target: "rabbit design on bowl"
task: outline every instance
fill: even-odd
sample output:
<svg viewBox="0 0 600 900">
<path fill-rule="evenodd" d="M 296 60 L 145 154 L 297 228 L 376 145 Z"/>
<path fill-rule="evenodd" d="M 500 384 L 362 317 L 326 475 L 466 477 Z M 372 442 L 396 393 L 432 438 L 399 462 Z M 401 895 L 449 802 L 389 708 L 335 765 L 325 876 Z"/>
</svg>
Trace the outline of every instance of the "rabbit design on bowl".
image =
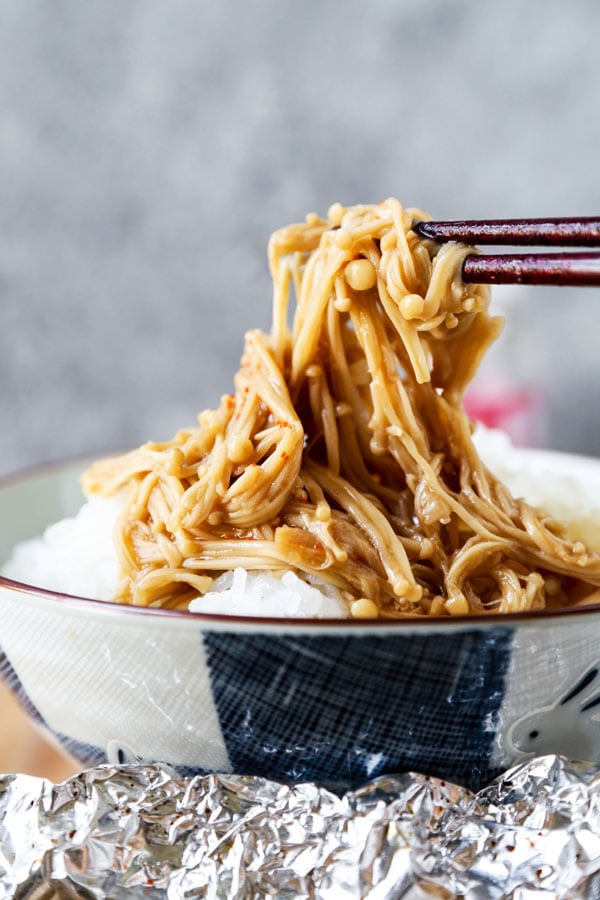
<svg viewBox="0 0 600 900">
<path fill-rule="evenodd" d="M 560 696 L 554 703 L 526 715 L 512 725 L 508 738 L 517 754 L 530 756 L 553 752 L 579 759 L 600 759 L 600 660 L 581 674 L 575 684 Z"/>
</svg>

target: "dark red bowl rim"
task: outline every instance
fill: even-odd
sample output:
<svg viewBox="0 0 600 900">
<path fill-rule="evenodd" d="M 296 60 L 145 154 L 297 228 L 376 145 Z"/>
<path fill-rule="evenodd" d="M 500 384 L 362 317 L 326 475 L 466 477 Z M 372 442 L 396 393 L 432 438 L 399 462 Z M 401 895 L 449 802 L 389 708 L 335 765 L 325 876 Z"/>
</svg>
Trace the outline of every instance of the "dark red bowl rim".
<svg viewBox="0 0 600 900">
<path fill-rule="evenodd" d="M 541 610 L 501 614 L 477 614 L 458 616 L 408 616 L 396 619 L 392 618 L 360 619 L 243 616 L 135 606 L 120 604 L 59 592 L 17 581 L 0 575 L 0 586 L 8 589 L 77 607 L 122 613 L 146 617 L 150 616 L 174 620 L 195 621 L 220 625 L 228 623 L 247 626 L 257 626 L 266 625 L 292 631 L 302 626 L 317 629 L 339 630 L 373 628 L 384 629 L 409 627 L 427 628 L 443 626 L 478 626 L 500 627 L 505 623 L 518 624 L 549 619 L 564 619 L 600 613 L 600 603 L 549 610 Z M 84 453 L 40 464 L 34 464 L 0 477 L 0 490 L 8 485 L 20 483 L 31 477 L 40 476 L 81 463 L 88 462 L 109 454 L 103 452 L 94 454 Z"/>
</svg>

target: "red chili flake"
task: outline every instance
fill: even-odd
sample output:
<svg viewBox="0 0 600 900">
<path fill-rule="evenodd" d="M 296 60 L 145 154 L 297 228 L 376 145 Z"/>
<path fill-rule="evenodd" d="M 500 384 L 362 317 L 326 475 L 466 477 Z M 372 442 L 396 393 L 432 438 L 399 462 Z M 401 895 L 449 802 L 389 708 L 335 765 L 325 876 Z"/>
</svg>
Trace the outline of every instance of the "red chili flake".
<svg viewBox="0 0 600 900">
<path fill-rule="evenodd" d="M 287 452 L 283 451 L 281 454 L 281 458 L 285 460 L 289 459 L 289 455 Z"/>
</svg>

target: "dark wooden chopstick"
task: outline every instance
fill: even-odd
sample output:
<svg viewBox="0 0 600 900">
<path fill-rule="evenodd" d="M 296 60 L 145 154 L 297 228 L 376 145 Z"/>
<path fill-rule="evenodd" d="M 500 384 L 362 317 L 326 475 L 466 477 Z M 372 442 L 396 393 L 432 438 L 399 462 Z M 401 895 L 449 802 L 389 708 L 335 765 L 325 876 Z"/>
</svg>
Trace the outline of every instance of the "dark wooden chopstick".
<svg viewBox="0 0 600 900">
<path fill-rule="evenodd" d="M 526 246 L 600 247 L 600 217 L 570 218 L 454 221 L 419 221 L 412 228 L 421 236 L 440 242 L 456 241 L 461 243 L 487 245 Z M 600 253 L 543 253 L 470 255 L 464 261 L 462 274 L 465 281 L 477 283 L 512 283 L 569 286 L 600 286 Z"/>
<path fill-rule="evenodd" d="M 458 221 L 421 221 L 415 224 L 415 229 L 421 236 L 430 238 L 439 242 L 452 241 L 474 244 L 549 246 L 600 246 L 600 218 L 596 217 L 581 218 L 515 219 Z"/>
<path fill-rule="evenodd" d="M 462 271 L 463 280 L 470 283 L 520 284 L 570 286 L 600 286 L 600 254 L 582 253 L 550 253 L 540 254 L 469 255 L 465 258 Z"/>
</svg>

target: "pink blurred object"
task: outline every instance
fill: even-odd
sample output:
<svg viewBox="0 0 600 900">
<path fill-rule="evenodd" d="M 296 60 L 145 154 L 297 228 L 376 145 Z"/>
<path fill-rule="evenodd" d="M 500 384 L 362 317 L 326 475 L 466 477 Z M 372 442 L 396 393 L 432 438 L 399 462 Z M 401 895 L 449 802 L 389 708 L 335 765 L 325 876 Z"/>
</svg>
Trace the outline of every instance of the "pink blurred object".
<svg viewBox="0 0 600 900">
<path fill-rule="evenodd" d="M 489 428 L 499 429 L 507 433 L 513 442 L 518 445 L 537 446 L 543 445 L 546 437 L 545 400 L 543 392 L 536 388 L 484 382 L 479 384 L 477 380 L 465 397 L 465 408 L 469 416 Z"/>
</svg>

